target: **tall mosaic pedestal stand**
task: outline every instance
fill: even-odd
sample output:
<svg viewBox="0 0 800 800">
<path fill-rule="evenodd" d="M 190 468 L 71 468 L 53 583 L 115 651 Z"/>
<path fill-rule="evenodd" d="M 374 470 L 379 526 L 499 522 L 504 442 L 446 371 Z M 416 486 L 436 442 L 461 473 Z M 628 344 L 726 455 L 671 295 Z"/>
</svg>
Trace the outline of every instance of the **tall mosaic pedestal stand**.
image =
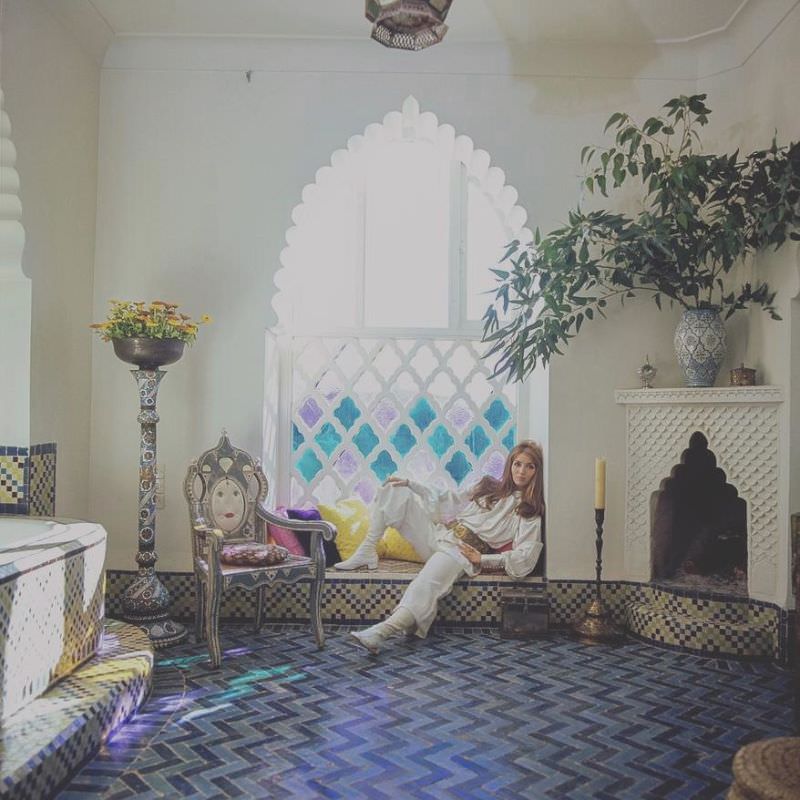
<svg viewBox="0 0 800 800">
<path fill-rule="evenodd" d="M 596 573 L 595 596 L 587 608 L 584 619 L 572 627 L 580 641 L 590 644 L 601 643 L 618 643 L 624 639 L 624 631 L 613 622 L 611 613 L 602 599 L 601 584 L 603 529 L 605 509 L 595 508 L 596 534 Z"/>
<path fill-rule="evenodd" d="M 180 642 L 188 635 L 185 626 L 170 619 L 170 599 L 168 591 L 158 578 L 155 569 L 157 554 L 155 550 L 156 524 L 155 492 L 156 486 L 156 425 L 159 419 L 156 409 L 158 387 L 166 372 L 157 367 L 177 360 L 182 353 L 183 343 L 176 340 L 150 340 L 154 343 L 172 343 L 172 349 L 160 357 L 151 354 L 147 359 L 139 350 L 149 341 L 144 339 L 114 340 L 115 351 L 122 360 L 139 364 L 139 369 L 130 370 L 138 386 L 140 402 L 139 422 L 141 427 L 140 438 L 138 540 L 137 562 L 139 575 L 127 588 L 122 596 L 123 620 L 145 629 L 156 650 Z"/>
</svg>

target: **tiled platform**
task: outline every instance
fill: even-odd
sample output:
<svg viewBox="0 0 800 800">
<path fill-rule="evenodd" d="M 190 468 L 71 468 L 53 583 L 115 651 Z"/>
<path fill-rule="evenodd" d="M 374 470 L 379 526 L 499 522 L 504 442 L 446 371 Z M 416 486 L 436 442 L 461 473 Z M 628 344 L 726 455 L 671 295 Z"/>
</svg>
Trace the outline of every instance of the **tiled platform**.
<svg viewBox="0 0 800 800">
<path fill-rule="evenodd" d="M 0 733 L 0 798 L 28 798 L 36 800 L 52 797 L 58 788 L 88 758 L 93 755 L 104 740 L 124 723 L 141 705 L 150 690 L 153 665 L 153 650 L 146 636 L 140 629 L 117 622 L 108 622 L 99 654 L 5 721 Z"/>
<path fill-rule="evenodd" d="M 346 627 L 327 626 L 327 647 L 319 652 L 305 626 L 271 626 L 255 637 L 248 626 L 229 623 L 223 627 L 223 668 L 209 670 L 204 646 L 188 642 L 158 655 L 152 699 L 65 788 L 58 800 L 149 798 L 283 798 L 473 800 L 590 800 L 722 800 L 730 784 L 732 755 L 746 742 L 792 733 L 791 673 L 772 664 L 707 658 L 634 641 L 620 647 L 583 645 L 560 633 L 529 641 L 502 640 L 495 631 L 436 629 L 426 641 L 397 639 L 376 659 L 349 644 Z"/>
<path fill-rule="evenodd" d="M 768 659 L 787 664 L 788 613 L 770 604 L 698 590 L 679 590 L 622 581 L 603 583 L 603 597 L 619 625 L 626 625 L 634 635 L 660 644 L 695 652 Z M 328 569 L 322 602 L 322 617 L 326 623 L 359 624 L 384 618 L 395 606 L 420 565 L 397 561 L 382 561 L 378 571 L 340 572 Z M 509 588 L 542 584 L 542 578 L 513 579 L 502 573 L 484 573 L 473 579 L 459 581 L 450 595 L 441 602 L 439 619 L 451 626 L 500 626 L 502 592 Z M 594 581 L 547 580 L 551 626 L 567 627 L 580 620 L 595 593 Z M 279 588 L 268 602 L 268 618 L 273 621 L 299 621 L 308 618 L 307 585 L 298 584 Z M 172 596 L 174 617 L 188 620 L 194 616 L 193 577 L 187 573 L 159 573 Z M 253 619 L 255 596 L 232 590 L 224 598 L 221 616 L 231 619 Z M 109 616 L 120 614 L 120 595 L 135 573 L 109 572 L 107 606 Z"/>
</svg>

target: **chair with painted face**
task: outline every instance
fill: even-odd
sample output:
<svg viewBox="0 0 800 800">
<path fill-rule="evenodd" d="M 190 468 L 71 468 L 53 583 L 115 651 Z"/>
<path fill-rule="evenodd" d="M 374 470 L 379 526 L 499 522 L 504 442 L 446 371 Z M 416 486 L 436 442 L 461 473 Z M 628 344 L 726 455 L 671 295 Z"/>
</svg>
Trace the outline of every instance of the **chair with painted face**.
<svg viewBox="0 0 800 800">
<path fill-rule="evenodd" d="M 328 522 L 289 520 L 275 515 L 265 505 L 268 488 L 267 480 L 260 466 L 248 453 L 232 446 L 225 431 L 215 447 L 206 451 L 190 465 L 184 484 L 184 492 L 189 505 L 195 585 L 197 641 L 207 637 L 210 659 L 213 667 L 218 667 L 221 661 L 219 638 L 219 616 L 224 591 L 236 586 L 256 592 L 255 631 L 259 631 L 263 623 L 268 589 L 279 584 L 290 584 L 305 580 L 309 582 L 309 613 L 312 630 L 319 648 L 324 646 L 324 633 L 321 620 L 321 598 L 325 574 L 325 557 L 322 540 L 334 540 L 336 528 Z M 308 543 L 308 557 L 290 555 L 267 543 L 267 524 L 274 524 L 293 531 Z"/>
</svg>

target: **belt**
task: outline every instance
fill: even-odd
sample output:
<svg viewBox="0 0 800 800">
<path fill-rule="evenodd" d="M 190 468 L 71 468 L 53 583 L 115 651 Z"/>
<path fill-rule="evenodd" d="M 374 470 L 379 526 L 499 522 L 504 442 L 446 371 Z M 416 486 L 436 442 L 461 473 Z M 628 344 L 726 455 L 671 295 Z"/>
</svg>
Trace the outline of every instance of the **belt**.
<svg viewBox="0 0 800 800">
<path fill-rule="evenodd" d="M 492 552 L 492 548 L 462 522 L 455 520 L 445 525 L 453 534 L 457 538 L 472 547 L 483 555 L 488 554 Z"/>
</svg>

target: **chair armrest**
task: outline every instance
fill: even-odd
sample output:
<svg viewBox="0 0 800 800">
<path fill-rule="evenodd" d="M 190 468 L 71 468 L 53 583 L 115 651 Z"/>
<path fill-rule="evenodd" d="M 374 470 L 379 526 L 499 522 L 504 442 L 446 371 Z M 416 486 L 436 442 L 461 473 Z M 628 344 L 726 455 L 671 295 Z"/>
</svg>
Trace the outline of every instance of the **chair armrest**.
<svg viewBox="0 0 800 800">
<path fill-rule="evenodd" d="M 207 546 L 210 555 L 216 561 L 226 538 L 221 530 L 210 525 L 201 516 L 192 523 L 192 533 L 195 538 L 201 541 L 197 543 Z"/>
<path fill-rule="evenodd" d="M 282 527 L 294 532 L 317 533 L 326 541 L 332 541 L 336 538 L 337 531 L 336 527 L 331 523 L 324 520 L 298 520 L 288 519 L 277 515 L 271 511 L 262 503 L 257 508 L 257 516 L 267 523 Z"/>
</svg>

